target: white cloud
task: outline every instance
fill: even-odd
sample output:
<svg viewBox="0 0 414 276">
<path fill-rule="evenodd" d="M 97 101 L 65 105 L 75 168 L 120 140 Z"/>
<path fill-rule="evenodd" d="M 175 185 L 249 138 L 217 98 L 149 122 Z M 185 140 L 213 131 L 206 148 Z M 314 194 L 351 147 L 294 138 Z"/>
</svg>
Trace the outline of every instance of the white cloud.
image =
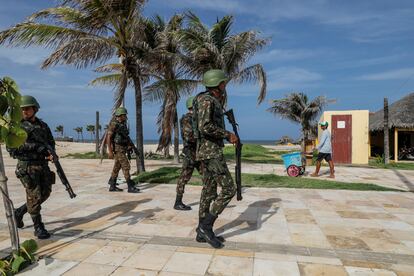
<svg viewBox="0 0 414 276">
<path fill-rule="evenodd" d="M 12 48 L 0 47 L 0 58 L 8 59 L 12 62 L 23 65 L 37 65 L 41 63 L 50 53 L 50 51 L 42 48 L 32 46 L 27 48 Z"/>
<path fill-rule="evenodd" d="M 269 71 L 267 75 L 268 77 L 268 90 L 285 89 L 296 89 L 302 86 L 309 86 L 315 84 L 315 82 L 322 80 L 323 76 L 317 72 L 313 72 L 303 68 L 289 67 L 285 67 L 283 68 L 278 68 L 274 70 Z"/>
<path fill-rule="evenodd" d="M 320 54 L 320 51 L 316 50 L 302 49 L 272 49 L 272 50 L 265 52 L 260 53 L 255 56 L 254 57 L 252 62 L 257 63 L 272 63 L 280 61 L 286 61 L 299 60 L 308 58 L 313 57 Z"/>
<path fill-rule="evenodd" d="M 409 78 L 414 77 L 414 68 L 402 68 L 404 69 L 400 69 L 389 71 L 379 73 L 362 75 L 362 76 L 355 78 L 358 80 L 378 81 L 381 80 L 392 80 L 405 79 Z"/>
</svg>

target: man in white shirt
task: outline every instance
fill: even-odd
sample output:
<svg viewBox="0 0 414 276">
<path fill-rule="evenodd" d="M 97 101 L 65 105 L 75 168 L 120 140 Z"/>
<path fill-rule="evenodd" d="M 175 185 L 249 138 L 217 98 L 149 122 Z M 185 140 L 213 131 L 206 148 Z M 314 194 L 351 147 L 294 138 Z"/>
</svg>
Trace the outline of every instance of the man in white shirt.
<svg viewBox="0 0 414 276">
<path fill-rule="evenodd" d="M 320 142 L 316 148 L 319 152 L 317 158 L 316 171 L 310 176 L 314 177 L 318 177 L 319 175 L 319 171 L 321 166 L 321 162 L 324 158 L 328 163 L 330 168 L 330 178 L 335 178 L 334 171 L 334 164 L 332 158 L 332 157 L 331 135 L 328 129 L 328 122 L 325 121 L 320 123 L 323 132 L 321 136 Z"/>
</svg>

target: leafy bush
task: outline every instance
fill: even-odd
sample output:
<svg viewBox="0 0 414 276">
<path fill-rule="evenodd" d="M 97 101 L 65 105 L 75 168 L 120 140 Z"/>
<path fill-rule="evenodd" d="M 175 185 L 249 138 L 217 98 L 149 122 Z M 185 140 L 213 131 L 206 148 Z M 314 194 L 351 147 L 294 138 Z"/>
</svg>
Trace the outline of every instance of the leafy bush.
<svg viewBox="0 0 414 276">
<path fill-rule="evenodd" d="M 34 253 L 37 251 L 38 247 L 37 243 L 32 239 L 24 241 L 20 246 L 20 248 L 18 251 L 11 253 L 13 254 L 0 261 L 0 274 L 6 276 L 13 275 L 17 273 L 31 264 L 35 261 Z"/>
</svg>

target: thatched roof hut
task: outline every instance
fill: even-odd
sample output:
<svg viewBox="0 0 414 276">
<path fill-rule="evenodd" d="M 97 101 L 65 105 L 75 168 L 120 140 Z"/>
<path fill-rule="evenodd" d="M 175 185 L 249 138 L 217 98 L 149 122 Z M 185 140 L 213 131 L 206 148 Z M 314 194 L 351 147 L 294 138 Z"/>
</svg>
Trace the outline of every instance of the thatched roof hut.
<svg viewBox="0 0 414 276">
<path fill-rule="evenodd" d="M 389 106 L 389 122 L 388 124 L 390 129 L 395 128 L 414 128 L 414 92 L 409 94 L 403 98 L 395 102 Z M 382 131 L 383 127 L 384 113 L 382 109 L 370 115 L 369 122 L 370 131 Z"/>
</svg>

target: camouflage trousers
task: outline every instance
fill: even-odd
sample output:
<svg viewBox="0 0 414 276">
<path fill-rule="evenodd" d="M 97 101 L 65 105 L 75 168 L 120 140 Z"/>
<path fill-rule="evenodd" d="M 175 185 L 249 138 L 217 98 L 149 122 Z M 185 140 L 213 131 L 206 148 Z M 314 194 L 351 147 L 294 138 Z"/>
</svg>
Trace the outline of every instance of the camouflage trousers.
<svg viewBox="0 0 414 276">
<path fill-rule="evenodd" d="M 183 161 L 183 163 L 181 173 L 178 179 L 176 190 L 177 195 L 182 195 L 184 194 L 185 186 L 191 178 L 194 170 L 195 168 L 202 176 L 201 168 L 201 164 L 199 161 L 195 161 L 195 155 L 194 157 L 190 156 L 184 156 Z"/>
<path fill-rule="evenodd" d="M 117 178 L 120 170 L 122 168 L 123 173 L 126 180 L 130 179 L 130 163 L 127 157 L 126 153 L 126 149 L 116 147 L 115 149 L 114 160 L 114 164 L 113 169 L 111 174 L 111 178 Z"/>
<path fill-rule="evenodd" d="M 30 215 L 36 215 L 40 214 L 41 204 L 48 199 L 51 193 L 52 184 L 54 184 L 55 180 L 55 174 L 51 172 L 47 164 L 47 162 L 43 161 L 31 162 L 23 161 L 19 161 L 17 165 L 16 172 L 16 176 L 19 178 L 26 190 L 26 196 L 27 210 Z"/>
<path fill-rule="evenodd" d="M 201 161 L 203 170 L 203 188 L 201 194 L 199 210 L 199 217 L 204 218 L 209 212 L 213 215 L 217 216 L 222 212 L 234 196 L 236 192 L 236 188 L 223 156 L 219 158 L 210 159 Z M 219 185 L 221 189 L 220 194 L 217 194 L 217 189 Z"/>
</svg>

